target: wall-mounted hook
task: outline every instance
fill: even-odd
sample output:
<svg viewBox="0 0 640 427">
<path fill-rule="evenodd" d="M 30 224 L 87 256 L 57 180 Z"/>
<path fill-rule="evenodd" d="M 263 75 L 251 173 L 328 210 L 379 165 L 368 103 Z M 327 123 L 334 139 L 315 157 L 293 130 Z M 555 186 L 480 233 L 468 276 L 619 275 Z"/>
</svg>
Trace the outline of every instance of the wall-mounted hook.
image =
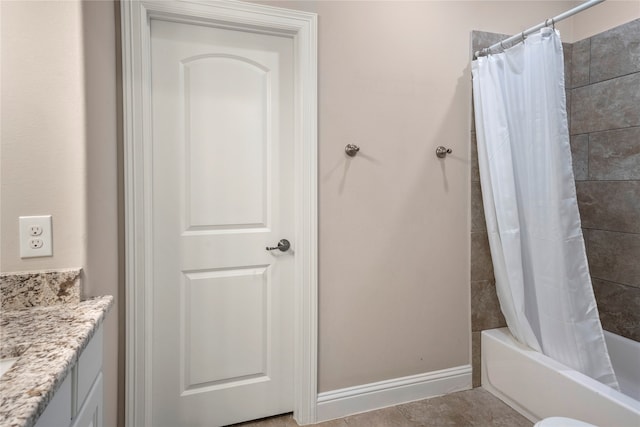
<svg viewBox="0 0 640 427">
<path fill-rule="evenodd" d="M 360 147 L 354 144 L 347 144 L 345 147 L 345 152 L 348 156 L 353 157 L 355 156 L 360 149 Z"/>
<path fill-rule="evenodd" d="M 443 146 L 438 146 L 436 149 L 436 154 L 438 158 L 445 158 L 447 154 L 451 154 L 452 153 L 452 149 L 448 148 L 446 148 Z"/>
</svg>

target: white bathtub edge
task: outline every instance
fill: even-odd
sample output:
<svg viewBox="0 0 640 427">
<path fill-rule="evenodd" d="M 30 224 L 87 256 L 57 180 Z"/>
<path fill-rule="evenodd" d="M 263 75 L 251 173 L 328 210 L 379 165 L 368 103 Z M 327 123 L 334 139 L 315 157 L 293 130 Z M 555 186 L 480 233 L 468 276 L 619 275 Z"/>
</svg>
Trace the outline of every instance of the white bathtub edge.
<svg viewBox="0 0 640 427">
<path fill-rule="evenodd" d="M 484 335 L 491 333 L 493 339 L 509 340 L 509 344 L 521 351 L 527 351 L 524 347 L 520 348 L 521 344 L 514 340 L 507 328 L 500 328 L 498 329 L 486 330 L 481 332 L 481 338 L 482 342 L 481 347 L 481 386 L 486 390 L 515 410 L 534 424 L 543 419 L 538 415 L 534 414 L 494 386 L 488 379 L 489 377 L 487 370 L 487 366 L 485 362 L 486 358 L 484 353 L 486 348 Z"/>
<path fill-rule="evenodd" d="M 611 425 L 628 426 L 640 426 L 640 402 L 610 388 L 518 343 L 510 334 L 507 328 L 482 331 L 482 387 L 493 394 L 533 422 L 552 416 L 564 416 L 603 426 Z"/>
</svg>

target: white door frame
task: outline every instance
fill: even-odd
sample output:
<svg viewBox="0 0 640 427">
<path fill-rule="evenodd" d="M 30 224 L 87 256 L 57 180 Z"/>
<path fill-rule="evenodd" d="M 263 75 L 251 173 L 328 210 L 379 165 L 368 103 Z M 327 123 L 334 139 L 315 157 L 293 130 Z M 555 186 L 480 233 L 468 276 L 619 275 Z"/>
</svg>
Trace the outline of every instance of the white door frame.
<svg viewBox="0 0 640 427">
<path fill-rule="evenodd" d="M 151 18 L 179 22 L 190 22 L 224 28 L 232 28 L 288 37 L 294 41 L 295 91 L 295 214 L 296 220 L 294 377 L 295 387 L 294 417 L 301 424 L 310 424 L 316 421 L 317 387 L 317 14 L 234 1 L 172 0 L 153 1 L 122 0 L 121 7 L 123 73 L 124 159 L 125 174 L 126 332 L 125 403 L 126 425 L 133 427 L 151 426 L 151 338 L 153 330 L 150 310 L 152 298 L 152 199 L 150 41 Z"/>
</svg>

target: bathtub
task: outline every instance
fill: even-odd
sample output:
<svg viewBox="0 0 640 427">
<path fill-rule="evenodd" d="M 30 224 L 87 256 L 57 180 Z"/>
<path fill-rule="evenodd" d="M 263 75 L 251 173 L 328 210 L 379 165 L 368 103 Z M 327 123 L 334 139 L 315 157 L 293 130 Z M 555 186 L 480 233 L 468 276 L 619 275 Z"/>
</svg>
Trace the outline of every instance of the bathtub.
<svg viewBox="0 0 640 427">
<path fill-rule="evenodd" d="M 613 365 L 621 387 L 623 394 L 520 344 L 512 337 L 507 328 L 502 328 L 483 331 L 481 339 L 482 387 L 502 400 L 533 422 L 552 416 L 561 416 L 573 418 L 603 427 L 640 427 L 640 343 L 606 332 L 605 336 Z"/>
</svg>

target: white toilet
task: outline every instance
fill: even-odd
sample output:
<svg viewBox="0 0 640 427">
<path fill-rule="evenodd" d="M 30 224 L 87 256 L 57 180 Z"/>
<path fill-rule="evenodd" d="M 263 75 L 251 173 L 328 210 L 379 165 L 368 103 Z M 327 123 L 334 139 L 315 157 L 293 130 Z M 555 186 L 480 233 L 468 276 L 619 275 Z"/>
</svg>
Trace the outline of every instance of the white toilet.
<svg viewBox="0 0 640 427">
<path fill-rule="evenodd" d="M 569 418 L 561 417 L 550 417 L 542 420 L 536 423 L 533 427 L 598 427 L 591 424 L 577 420 Z"/>
</svg>

